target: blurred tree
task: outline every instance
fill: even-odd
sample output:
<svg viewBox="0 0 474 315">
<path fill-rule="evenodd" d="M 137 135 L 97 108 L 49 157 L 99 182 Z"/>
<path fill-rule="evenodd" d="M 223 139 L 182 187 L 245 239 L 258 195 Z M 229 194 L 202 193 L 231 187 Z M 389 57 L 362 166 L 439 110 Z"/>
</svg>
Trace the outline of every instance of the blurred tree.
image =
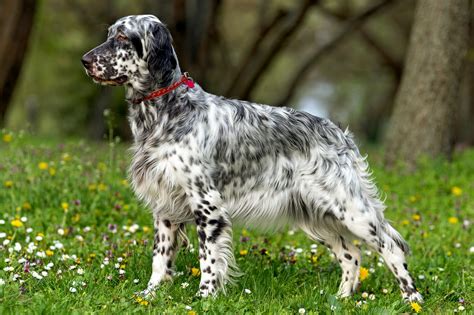
<svg viewBox="0 0 474 315">
<path fill-rule="evenodd" d="M 464 68 L 464 73 L 461 96 L 460 108 L 456 125 L 456 144 L 465 145 L 474 145 L 474 71 L 474 11 L 471 7 L 471 16 L 469 48 L 466 60 L 466 65 Z"/>
<path fill-rule="evenodd" d="M 20 74 L 34 18 L 36 6 L 36 0 L 2 0 L 0 3 L 0 93 L 0 127 L 4 124 L 6 113 L 18 79 Z"/>
<path fill-rule="evenodd" d="M 379 64 L 382 68 L 387 70 L 391 79 L 389 86 L 386 92 L 380 91 L 373 96 L 376 101 L 365 100 L 366 103 L 360 114 L 356 118 L 357 130 L 363 134 L 369 142 L 377 142 L 381 133 L 381 129 L 385 124 L 392 110 L 393 104 L 393 100 L 400 82 L 403 69 L 403 58 L 399 58 L 382 39 L 377 37 L 375 32 L 366 26 L 365 19 L 378 12 L 388 4 L 395 4 L 395 1 L 391 2 L 385 1 L 375 5 L 358 15 L 353 13 L 350 6 L 343 6 L 336 11 L 328 9 L 320 5 L 320 9 L 324 14 L 341 22 L 348 21 L 345 28 L 346 36 L 350 32 L 358 30 L 359 39 L 374 54 L 376 58 L 375 62 Z M 295 93 L 294 88 L 287 91 L 286 99 L 281 100 L 280 103 L 288 101 L 291 95 Z M 320 56 L 313 61 L 313 67 L 325 54 L 320 52 Z M 325 48 L 326 54 L 330 52 L 329 48 L 333 48 L 337 45 L 333 45 Z M 334 39 L 344 39 L 340 36 Z M 370 95 L 375 94 L 371 90 Z M 351 24 L 356 26 L 350 28 Z M 353 23 L 349 23 L 350 18 Z"/>
<path fill-rule="evenodd" d="M 436 156 L 441 154 L 449 156 L 453 148 L 454 125 L 459 96 L 459 88 L 463 70 L 462 66 L 467 51 L 469 23 L 469 0 L 447 0 L 441 1 L 419 0 L 416 9 L 415 17 L 401 85 L 396 98 L 395 107 L 387 137 L 386 161 L 389 166 L 399 159 L 404 161 L 409 165 L 414 166 L 418 158 L 423 155 Z"/>
<path fill-rule="evenodd" d="M 289 87 L 286 92 L 278 103 L 281 106 L 288 103 L 298 87 L 305 78 L 310 69 L 323 57 L 329 53 L 348 36 L 357 30 L 360 29 L 365 21 L 380 11 L 389 4 L 393 2 L 392 0 L 384 0 L 375 4 L 356 16 L 352 17 L 343 17 L 348 20 L 344 26 L 334 38 L 320 47 L 315 47 L 309 58 L 303 61 L 290 81 Z M 374 47 L 375 43 L 366 32 L 362 31 L 366 40 Z M 388 58 L 388 54 L 384 54 L 384 57 Z M 326 13 L 331 11 L 323 9 Z"/>
<path fill-rule="evenodd" d="M 303 0 L 300 5 L 295 8 L 290 14 L 284 14 L 288 16 L 282 24 L 277 34 L 270 39 L 266 46 L 262 45 L 272 27 L 277 25 L 278 21 L 282 15 L 279 11 L 275 16 L 274 20 L 266 27 L 261 30 L 260 34 L 255 37 L 252 47 L 246 57 L 242 61 L 235 76 L 231 80 L 229 87 L 225 95 L 245 99 L 249 98 L 257 82 L 269 66 L 275 57 L 286 46 L 287 42 L 291 39 L 293 34 L 302 26 L 307 13 L 311 7 L 319 2 L 318 0 Z"/>
<path fill-rule="evenodd" d="M 8 116 L 8 127 L 19 128 L 29 124 L 36 133 L 47 135 L 87 136 L 94 139 L 102 139 L 109 129 L 104 120 L 103 111 L 108 108 L 114 116 L 114 134 L 128 139 L 127 106 L 123 99 L 123 89 L 97 86 L 85 74 L 79 61 L 84 53 L 104 40 L 107 27 L 121 16 L 132 14 L 154 14 L 170 28 L 182 69 L 190 72 L 194 79 L 207 91 L 220 95 L 243 98 L 263 103 L 298 107 L 349 125 L 360 136 L 368 135 L 374 141 L 390 115 L 394 92 L 397 88 L 412 21 L 415 2 L 395 0 L 307 0 L 303 1 L 281 0 L 76 0 L 67 1 L 50 0 L 38 2 L 34 30 L 24 68 Z M 301 67 L 315 55 L 320 56 L 309 66 Z M 302 70 L 304 75 L 295 76 Z"/>
</svg>

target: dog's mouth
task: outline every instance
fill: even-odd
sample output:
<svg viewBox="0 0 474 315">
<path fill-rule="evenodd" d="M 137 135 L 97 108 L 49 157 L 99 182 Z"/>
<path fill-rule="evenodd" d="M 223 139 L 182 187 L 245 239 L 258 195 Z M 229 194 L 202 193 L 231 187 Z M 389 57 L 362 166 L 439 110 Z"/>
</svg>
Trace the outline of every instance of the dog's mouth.
<svg viewBox="0 0 474 315">
<path fill-rule="evenodd" d="M 87 74 L 92 78 L 94 82 L 104 85 L 112 85 L 116 86 L 118 85 L 122 85 L 128 81 L 128 76 L 124 75 L 119 76 L 115 78 L 113 78 L 105 79 L 94 75 L 87 71 Z"/>
</svg>

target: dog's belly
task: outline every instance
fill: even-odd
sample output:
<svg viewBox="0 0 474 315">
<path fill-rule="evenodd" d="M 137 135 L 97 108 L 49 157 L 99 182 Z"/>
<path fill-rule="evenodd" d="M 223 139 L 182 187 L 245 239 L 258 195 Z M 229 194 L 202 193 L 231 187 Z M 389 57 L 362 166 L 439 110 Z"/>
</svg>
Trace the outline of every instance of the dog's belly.
<svg viewBox="0 0 474 315">
<path fill-rule="evenodd" d="M 244 226 L 267 230 L 275 230 L 294 223 L 294 216 L 289 215 L 291 210 L 292 212 L 290 199 L 292 194 L 288 191 L 281 191 L 277 192 L 270 190 L 248 191 L 242 196 L 236 198 L 232 197 L 227 198 L 224 195 L 224 201 L 223 206 L 227 211 L 231 218 L 232 222 Z"/>
</svg>

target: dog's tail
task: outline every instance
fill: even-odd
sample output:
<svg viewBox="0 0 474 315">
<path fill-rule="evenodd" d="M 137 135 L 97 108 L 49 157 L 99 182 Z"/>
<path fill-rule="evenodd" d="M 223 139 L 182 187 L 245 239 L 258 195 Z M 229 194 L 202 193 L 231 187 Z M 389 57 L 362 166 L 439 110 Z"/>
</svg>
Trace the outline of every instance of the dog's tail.
<svg viewBox="0 0 474 315">
<path fill-rule="evenodd" d="M 385 221 L 382 227 L 385 232 L 405 254 L 409 254 L 410 253 L 410 249 L 408 244 L 400 234 L 400 233 L 393 228 L 389 223 Z"/>
</svg>

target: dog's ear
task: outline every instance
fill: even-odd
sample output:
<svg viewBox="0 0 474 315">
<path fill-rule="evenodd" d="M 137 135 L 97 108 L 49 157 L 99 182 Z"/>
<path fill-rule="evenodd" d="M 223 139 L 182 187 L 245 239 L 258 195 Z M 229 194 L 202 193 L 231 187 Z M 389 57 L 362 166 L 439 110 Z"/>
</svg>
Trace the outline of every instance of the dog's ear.
<svg viewBox="0 0 474 315">
<path fill-rule="evenodd" d="M 161 83 L 167 86 L 170 82 L 172 77 L 172 73 L 176 68 L 177 62 L 172 45 L 172 38 L 168 29 L 162 23 L 157 23 L 152 26 L 149 35 L 151 39 L 148 44 L 147 50 L 148 52 L 147 57 L 148 67 L 151 75 Z"/>
<path fill-rule="evenodd" d="M 139 59 L 143 57 L 143 46 L 140 38 L 138 34 L 133 34 L 129 36 L 131 42 L 138 55 Z"/>
</svg>

